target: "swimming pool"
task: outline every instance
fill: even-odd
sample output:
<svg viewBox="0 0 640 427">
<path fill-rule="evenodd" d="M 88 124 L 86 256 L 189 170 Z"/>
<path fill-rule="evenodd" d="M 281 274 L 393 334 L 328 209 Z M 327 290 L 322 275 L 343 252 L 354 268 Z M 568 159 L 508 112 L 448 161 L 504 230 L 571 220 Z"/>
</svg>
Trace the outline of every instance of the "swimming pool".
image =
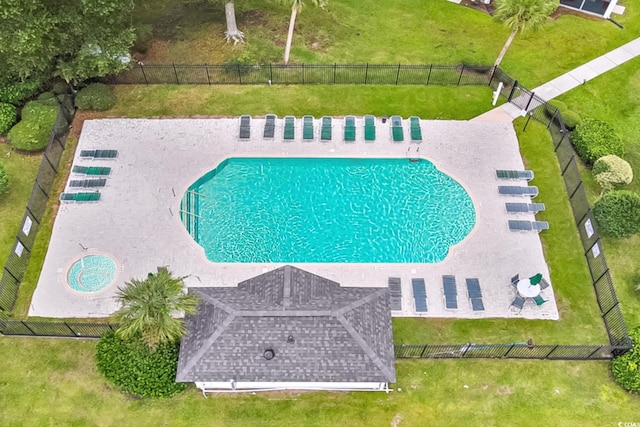
<svg viewBox="0 0 640 427">
<path fill-rule="evenodd" d="M 181 218 L 192 236 L 204 249 L 207 257 L 211 262 L 240 263 L 284 262 L 317 263 L 436 263 L 445 259 L 450 247 L 463 240 L 475 225 L 475 210 L 471 199 L 463 187 L 428 161 L 412 161 L 404 159 L 284 158 L 229 158 L 196 181 L 182 197 Z"/>
<path fill-rule="evenodd" d="M 117 273 L 117 266 L 115 260 L 105 255 L 89 255 L 81 258 L 74 262 L 69 269 L 67 275 L 67 284 L 75 291 L 86 293 L 95 293 L 104 289 L 110 285 L 115 281 Z"/>
</svg>

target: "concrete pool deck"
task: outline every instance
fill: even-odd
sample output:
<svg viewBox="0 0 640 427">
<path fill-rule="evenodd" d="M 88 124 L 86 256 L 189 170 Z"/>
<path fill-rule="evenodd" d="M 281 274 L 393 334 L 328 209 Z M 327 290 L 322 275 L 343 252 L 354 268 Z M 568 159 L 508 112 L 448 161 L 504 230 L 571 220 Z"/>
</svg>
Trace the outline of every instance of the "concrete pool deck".
<svg viewBox="0 0 640 427">
<path fill-rule="evenodd" d="M 538 272 L 550 278 L 538 233 L 532 232 L 512 232 L 508 226 L 508 219 L 534 220 L 533 214 L 506 214 L 505 202 L 527 201 L 527 198 L 498 195 L 498 185 L 526 185 L 526 181 L 496 180 L 495 169 L 524 169 L 512 123 L 449 121 L 421 121 L 423 143 L 409 143 L 408 121 L 404 122 L 405 143 L 391 142 L 390 124 L 377 120 L 377 140 L 371 144 L 363 141 L 362 117 L 356 119 L 357 135 L 355 143 L 343 143 L 342 119 L 333 120 L 333 142 L 319 141 L 319 119 L 316 123 L 316 141 L 302 142 L 301 118 L 296 121 L 296 139 L 291 142 L 282 142 L 282 119 L 277 120 L 275 139 L 262 139 L 263 119 L 252 119 L 250 140 L 237 141 L 239 119 L 106 119 L 85 121 L 73 165 L 109 166 L 113 169 L 98 203 L 61 203 L 55 222 L 47 254 L 29 312 L 30 316 L 57 317 L 107 317 L 119 307 L 114 296 L 118 287 L 133 278 L 142 279 L 159 266 L 167 265 L 176 276 L 187 275 L 187 286 L 235 286 L 239 282 L 279 267 L 284 264 L 215 264 L 206 260 L 203 250 L 189 236 L 178 215 L 181 197 L 190 184 L 228 157 L 334 157 L 425 158 L 461 184 L 471 196 L 476 209 L 476 226 L 463 242 L 453 247 L 445 260 L 437 264 L 292 264 L 298 267 L 333 280 L 344 286 L 387 286 L 388 277 L 401 277 L 404 309 L 393 316 L 418 316 L 413 309 L 411 278 L 425 278 L 428 302 L 428 317 L 471 318 L 506 317 L 541 319 L 559 319 L 552 287 L 541 292 L 547 303 L 539 307 L 529 301 L 521 312 L 509 308 L 516 291 L 508 282 L 516 273 L 525 278 Z M 80 257 L 92 253 L 109 254 L 118 262 L 119 273 L 114 285 L 96 294 L 81 295 L 71 291 L 66 282 L 66 273 L 70 265 Z M 479 278 L 485 307 L 484 312 L 473 312 L 466 291 L 465 278 Z M 457 282 L 458 310 L 444 309 L 442 275 L 455 275 Z M 118 158 L 109 160 L 85 160 L 79 158 L 80 151 L 89 149 L 118 149 Z M 534 201 L 545 202 L 545 194 L 540 194 Z M 80 179 L 72 173 L 69 179 Z"/>
</svg>

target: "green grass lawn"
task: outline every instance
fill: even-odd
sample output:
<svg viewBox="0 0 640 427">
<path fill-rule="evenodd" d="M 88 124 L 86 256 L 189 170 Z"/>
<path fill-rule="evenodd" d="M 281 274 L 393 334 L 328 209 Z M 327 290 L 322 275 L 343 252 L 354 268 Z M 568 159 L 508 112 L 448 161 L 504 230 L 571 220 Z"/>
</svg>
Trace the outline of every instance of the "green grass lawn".
<svg viewBox="0 0 640 427">
<path fill-rule="evenodd" d="M 483 113 L 491 107 L 491 90 L 487 87 L 465 86 L 460 87 L 426 86 L 245 86 L 186 86 L 163 85 L 159 86 L 113 86 L 117 101 L 115 107 L 104 114 L 111 116 L 139 117 L 212 115 L 235 116 L 244 114 L 259 115 L 274 113 L 282 117 L 289 115 L 301 116 L 309 113 L 318 117 L 326 114 L 337 116 L 352 114 L 360 115 L 371 114 L 379 116 L 397 114 L 405 116 L 417 115 L 423 118 L 466 120 Z"/>
<path fill-rule="evenodd" d="M 637 422 L 640 411 L 640 398 L 622 392 L 609 378 L 606 362 L 551 362 L 506 360 L 442 360 L 398 361 L 396 391 L 389 394 L 368 392 L 354 393 L 302 393 L 292 392 L 210 396 L 207 400 L 193 387 L 183 394 L 170 399 L 133 399 L 113 390 L 96 371 L 94 360 L 95 340 L 4 338 L 0 339 L 0 352 L 3 356 L 3 368 L 0 372 L 0 411 L 3 427 L 88 426 L 184 427 L 197 425 L 216 426 L 447 426 L 472 424 L 482 426 L 617 426 L 619 422 Z"/>
<path fill-rule="evenodd" d="M 626 153 L 624 157 L 632 166 L 634 173 L 634 181 L 626 188 L 640 193 L 640 59 L 635 59 L 573 90 L 559 98 L 571 109 L 577 112 L 583 117 L 596 118 L 610 123 L 621 137 L 625 145 Z M 640 236 L 635 236 L 628 239 L 604 239 L 605 252 L 625 318 L 630 328 L 640 325 L 640 293 L 633 288 L 640 283 Z M 592 179 L 590 171 L 583 167 L 582 174 L 588 195 L 592 203 L 599 197 L 600 190 Z"/>
<path fill-rule="evenodd" d="M 385 63 L 492 64 L 509 34 L 506 28 L 486 14 L 446 1 L 399 0 L 391 3 L 374 0 L 343 0 L 329 3 L 324 10 L 308 5 L 297 17 L 291 56 L 291 62 L 322 63 Z M 147 63 L 220 63 L 234 58 L 247 63 L 282 62 L 290 13 L 290 9 L 277 4 L 252 0 L 236 3 L 238 26 L 247 36 L 247 43 L 235 46 L 224 42 L 224 8 L 200 2 L 185 3 L 174 0 L 153 0 L 139 3 L 135 16 L 136 22 L 154 26 L 154 39 L 143 61 Z M 517 35 L 503 62 L 503 68 L 526 86 L 533 87 L 576 67 L 640 35 L 640 9 L 628 6 L 624 15 L 615 17 L 626 28 L 620 29 L 608 21 L 566 14 L 551 20 L 543 30 Z"/>
<path fill-rule="evenodd" d="M 4 266 L 14 245 L 16 235 L 19 231 L 26 208 L 42 158 L 42 154 L 21 154 L 15 151 L 7 143 L 0 143 L 0 160 L 5 166 L 10 183 L 9 191 L 0 197 L 0 265 Z"/>
</svg>

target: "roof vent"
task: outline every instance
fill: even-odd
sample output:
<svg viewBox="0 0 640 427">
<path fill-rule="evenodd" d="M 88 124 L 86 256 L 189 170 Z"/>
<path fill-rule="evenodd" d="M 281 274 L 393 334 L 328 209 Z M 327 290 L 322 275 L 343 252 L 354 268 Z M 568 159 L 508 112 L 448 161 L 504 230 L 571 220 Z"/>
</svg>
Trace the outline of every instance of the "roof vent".
<svg viewBox="0 0 640 427">
<path fill-rule="evenodd" d="M 273 349 L 266 349 L 263 354 L 263 356 L 266 360 L 270 360 L 274 358 L 275 357 L 275 353 Z"/>
<path fill-rule="evenodd" d="M 289 335 L 287 338 L 287 342 L 288 344 L 292 344 L 295 343 L 295 337 L 294 339 L 293 335 Z"/>
</svg>

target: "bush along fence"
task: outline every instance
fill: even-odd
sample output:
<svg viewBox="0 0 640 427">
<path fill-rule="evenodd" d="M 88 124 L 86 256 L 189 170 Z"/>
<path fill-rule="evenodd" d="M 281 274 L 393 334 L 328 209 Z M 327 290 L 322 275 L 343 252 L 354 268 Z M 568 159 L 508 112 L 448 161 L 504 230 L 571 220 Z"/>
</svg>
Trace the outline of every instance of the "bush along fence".
<svg viewBox="0 0 640 427">
<path fill-rule="evenodd" d="M 610 343 L 605 345 L 551 345 L 527 343 L 492 344 L 416 345 L 395 345 L 395 358 L 500 358 L 568 360 L 606 360 L 626 352 L 632 345 L 611 278 L 593 216 L 578 170 L 576 157 L 569 134 L 558 110 L 519 84 L 500 69 L 490 66 L 392 65 L 256 65 L 139 65 L 103 81 L 114 84 L 370 84 L 468 85 L 489 86 L 497 90 L 499 83 L 503 83 L 500 95 L 526 112 L 529 117 L 547 126 L 552 138 L 575 219 L 582 241 L 596 296 Z M 0 289 L 0 332 L 6 335 L 21 335 L 95 338 L 117 326 L 108 324 L 28 321 L 9 320 L 7 315 L 12 309 L 38 226 L 43 216 L 65 143 L 63 134 L 73 114 L 73 107 L 62 108 L 59 122 L 66 124 L 63 128 L 56 123 L 46 150 L 14 249 L 4 269 Z"/>
</svg>

